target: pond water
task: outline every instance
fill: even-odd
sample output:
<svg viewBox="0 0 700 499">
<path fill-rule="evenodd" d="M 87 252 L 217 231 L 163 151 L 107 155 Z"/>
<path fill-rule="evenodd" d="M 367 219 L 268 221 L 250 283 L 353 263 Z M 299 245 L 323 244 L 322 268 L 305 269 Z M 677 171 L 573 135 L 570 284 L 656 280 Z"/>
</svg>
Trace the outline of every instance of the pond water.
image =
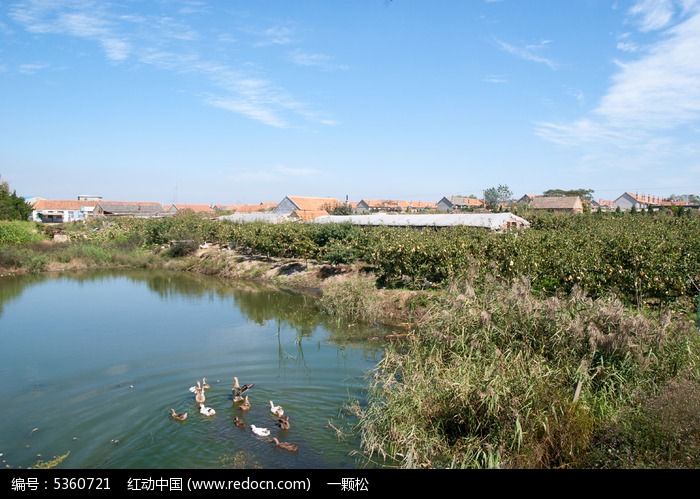
<svg viewBox="0 0 700 499">
<path fill-rule="evenodd" d="M 0 407 L 0 459 L 4 468 L 26 468 L 68 454 L 58 468 L 80 469 L 347 468 L 370 468 L 357 454 L 359 443 L 352 407 L 365 405 L 368 377 L 382 356 L 382 343 L 366 339 L 382 333 L 355 325 L 343 326 L 316 311 L 314 297 L 248 283 L 238 283 L 205 276 L 149 270 L 9 277 L 0 278 L 0 396 L 4 402 Z M 234 375 L 242 384 L 255 383 L 249 394 L 251 410 L 242 412 L 231 399 Z M 189 387 L 207 377 L 206 405 L 216 409 L 213 417 L 201 415 Z M 270 429 L 271 435 L 300 446 L 298 452 L 289 452 L 252 433 L 250 424 Z M 270 401 L 283 406 L 291 427 L 282 431 L 270 411 Z M 170 418 L 169 409 L 189 413 L 185 422 Z M 236 415 L 247 424 L 243 430 L 232 423 Z"/>
</svg>

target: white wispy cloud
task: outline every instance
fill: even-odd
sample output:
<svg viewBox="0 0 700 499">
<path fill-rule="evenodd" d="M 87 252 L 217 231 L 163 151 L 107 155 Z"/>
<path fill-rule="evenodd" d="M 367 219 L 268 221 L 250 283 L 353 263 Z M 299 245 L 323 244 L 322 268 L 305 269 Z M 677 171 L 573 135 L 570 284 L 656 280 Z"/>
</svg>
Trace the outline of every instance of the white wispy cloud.
<svg viewBox="0 0 700 499">
<path fill-rule="evenodd" d="M 544 41 L 533 45 L 531 44 L 520 47 L 509 43 L 499 39 L 495 39 L 495 42 L 500 49 L 521 59 L 545 65 L 555 71 L 559 65 L 550 59 L 539 54 L 538 52 L 545 48 L 550 42 L 548 41 Z"/>
<path fill-rule="evenodd" d="M 20 65 L 18 71 L 22 74 L 27 75 L 31 75 L 36 73 L 44 69 L 49 67 L 49 65 L 45 63 L 28 63 Z"/>
<path fill-rule="evenodd" d="M 117 34 L 105 11 L 97 4 L 88 0 L 77 0 L 62 2 L 53 2 L 46 0 L 34 0 L 15 4 L 9 9 L 9 16 L 16 22 L 24 26 L 29 32 L 41 34 L 59 34 L 77 37 L 94 41 L 100 44 L 110 60 L 119 61 L 127 59 L 130 48 L 129 43 L 121 36 Z"/>
<path fill-rule="evenodd" d="M 507 82 L 507 80 L 504 76 L 498 75 L 487 75 L 487 76 L 483 78 L 483 81 L 488 83 L 497 84 L 502 84 Z"/>
<path fill-rule="evenodd" d="M 605 158 L 619 166 L 627 164 L 632 168 L 667 165 L 671 154 L 688 159 L 694 154 L 684 146 L 682 135 L 676 133 L 697 125 L 700 120 L 700 60 L 697 56 L 700 51 L 700 8 L 688 9 L 689 1 L 684 4 L 685 17 L 679 17 L 668 9 L 672 2 L 659 2 L 655 5 L 644 0 L 637 3 L 629 12 L 634 16 L 642 16 L 640 30 L 665 28 L 659 32 L 656 40 L 645 47 L 635 59 L 616 61 L 617 70 L 611 79 L 611 83 L 597 105 L 588 115 L 569 123 L 540 122 L 536 124 L 536 134 L 549 141 L 571 147 L 586 146 L 587 150 L 598 150 L 596 157 L 603 164 Z M 624 151 L 624 160 L 619 154 Z"/>
<path fill-rule="evenodd" d="M 673 0 L 641 0 L 631 7 L 629 12 L 633 16 L 637 18 L 641 31 L 645 32 L 662 29 L 668 25 L 673 17 L 674 13 L 674 4 Z"/>
<path fill-rule="evenodd" d="M 263 46 L 282 45 L 289 45 L 295 42 L 295 32 L 291 27 L 285 26 L 275 26 L 253 32 L 259 39 L 253 44 L 259 47 Z"/>
<path fill-rule="evenodd" d="M 336 64 L 331 57 L 325 54 L 305 52 L 297 49 L 293 51 L 288 55 L 291 62 L 299 66 L 314 67 L 328 71 L 341 70 L 345 70 L 349 69 L 346 65 Z"/>
<path fill-rule="evenodd" d="M 656 44 L 648 48 L 644 56 L 628 62 L 617 61 L 618 72 L 614 75 L 612 84 L 590 116 L 568 125 L 543 124 L 539 130 L 550 139 L 555 137 L 545 130 L 564 132 L 572 139 L 578 137 L 584 141 L 598 137 L 608 139 L 635 132 L 633 136 L 643 132 L 672 129 L 700 119 L 700 60 L 697 56 L 700 51 L 700 11 L 696 11 L 691 17 L 668 29 Z"/>
<path fill-rule="evenodd" d="M 335 125 L 335 120 L 323 116 L 268 77 L 260 78 L 256 73 L 270 73 L 274 68 L 259 68 L 255 62 L 246 61 L 233 63 L 223 54 L 221 60 L 202 58 L 201 53 L 211 54 L 211 46 L 218 47 L 223 36 L 220 32 L 212 34 L 212 40 L 203 39 L 202 34 L 191 27 L 188 21 L 193 16 L 209 12 L 210 6 L 200 1 L 189 0 L 173 3 L 169 12 L 165 9 L 156 15 L 132 14 L 114 4 L 92 0 L 26 0 L 13 3 L 9 9 L 9 18 L 30 33 L 41 35 L 60 35 L 80 38 L 98 44 L 109 61 L 118 62 L 130 59 L 174 73 L 200 76 L 203 84 L 215 87 L 217 91 L 203 90 L 201 94 L 205 104 L 237 113 L 272 127 L 287 128 L 300 119 L 324 125 Z M 292 27 L 281 24 L 261 30 L 242 32 L 254 39 L 253 47 L 285 46 L 295 42 L 295 32 Z M 296 50 L 293 60 L 297 64 L 325 69 L 344 69 L 341 65 L 334 64 L 330 56 Z M 255 60 L 255 50 L 243 56 Z M 26 66 L 25 71 L 31 70 L 31 66 Z M 236 38 L 228 36 L 229 41 Z"/>
</svg>

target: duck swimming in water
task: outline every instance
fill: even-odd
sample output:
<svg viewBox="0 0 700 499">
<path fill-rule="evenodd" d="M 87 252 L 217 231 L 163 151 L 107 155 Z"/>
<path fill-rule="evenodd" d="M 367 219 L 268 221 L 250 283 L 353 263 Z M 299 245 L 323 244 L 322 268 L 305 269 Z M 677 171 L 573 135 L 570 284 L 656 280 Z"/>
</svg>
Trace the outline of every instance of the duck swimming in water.
<svg viewBox="0 0 700 499">
<path fill-rule="evenodd" d="M 184 421 L 188 418 L 188 413 L 186 412 L 182 413 L 178 413 L 173 409 L 175 408 L 170 408 L 170 413 L 172 418 L 179 421 Z"/>
<path fill-rule="evenodd" d="M 245 397 L 245 398 L 239 407 L 239 409 L 245 411 L 250 410 L 251 406 L 251 402 L 250 404 L 247 394 Z"/>
<path fill-rule="evenodd" d="M 197 380 L 197 385 L 195 391 L 195 401 L 199 404 L 204 404 L 206 400 L 206 396 L 200 382 L 198 381 Z"/>
<path fill-rule="evenodd" d="M 234 423 L 237 427 L 242 428 L 246 427 L 245 426 L 245 424 L 239 417 L 235 417 L 234 419 Z"/>
<path fill-rule="evenodd" d="M 270 434 L 270 430 L 266 428 L 258 427 L 255 425 L 251 424 L 250 426 L 253 433 L 259 436 L 269 436 Z"/>
<path fill-rule="evenodd" d="M 232 394 L 234 398 L 238 396 L 241 397 L 256 384 L 252 383 L 240 385 L 237 377 L 233 377 L 234 383 L 232 390 Z"/>
<path fill-rule="evenodd" d="M 282 415 L 278 417 L 277 424 L 282 430 L 289 430 L 290 428 L 289 416 L 287 415 Z"/>
<path fill-rule="evenodd" d="M 276 446 L 288 451 L 293 452 L 299 451 L 298 450 L 298 445 L 296 444 L 291 443 L 287 442 L 280 442 L 277 437 L 273 437 L 270 441 L 275 443 Z"/>
<path fill-rule="evenodd" d="M 283 416 L 284 412 L 283 408 L 279 405 L 274 405 L 273 401 L 271 400 L 269 401 L 270 405 L 270 409 L 271 413 L 278 417 Z"/>
<path fill-rule="evenodd" d="M 216 412 L 213 408 L 209 407 L 207 407 L 202 403 L 199 404 L 200 409 L 200 413 L 206 416 L 212 416 L 217 413 Z"/>
</svg>

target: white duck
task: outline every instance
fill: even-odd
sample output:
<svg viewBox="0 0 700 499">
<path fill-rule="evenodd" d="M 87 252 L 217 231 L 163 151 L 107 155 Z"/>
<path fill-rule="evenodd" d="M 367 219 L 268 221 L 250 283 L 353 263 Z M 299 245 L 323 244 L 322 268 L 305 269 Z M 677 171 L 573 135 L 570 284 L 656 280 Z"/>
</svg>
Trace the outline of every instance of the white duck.
<svg viewBox="0 0 700 499">
<path fill-rule="evenodd" d="M 271 400 L 269 401 L 270 405 L 270 410 L 272 414 L 279 418 L 281 416 L 285 413 L 284 412 L 283 408 L 279 405 L 274 405 L 273 401 Z"/>
<path fill-rule="evenodd" d="M 200 413 L 206 416 L 213 416 L 216 412 L 213 408 L 205 406 L 202 402 L 199 405 L 200 409 Z"/>
<path fill-rule="evenodd" d="M 258 427 L 255 425 L 251 424 L 250 426 L 253 433 L 259 436 L 269 436 L 270 434 L 270 430 L 266 428 Z"/>
</svg>

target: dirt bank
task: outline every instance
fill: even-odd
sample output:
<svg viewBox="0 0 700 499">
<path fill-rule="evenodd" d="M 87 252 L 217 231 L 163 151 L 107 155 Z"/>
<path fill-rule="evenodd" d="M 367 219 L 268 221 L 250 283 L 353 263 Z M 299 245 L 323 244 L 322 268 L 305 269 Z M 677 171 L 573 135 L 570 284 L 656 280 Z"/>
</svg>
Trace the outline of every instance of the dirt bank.
<svg viewBox="0 0 700 499">
<path fill-rule="evenodd" d="M 362 263 L 346 264 L 331 264 L 309 260 L 267 257 L 260 255 L 246 254 L 214 245 L 197 251 L 193 255 L 181 260 L 174 260 L 167 266 L 232 279 L 256 280 L 321 296 L 325 290 L 340 283 L 356 280 L 369 281 L 373 282 L 373 269 Z M 423 296 L 428 292 L 421 291 L 386 289 L 379 289 L 375 287 L 371 288 L 376 306 L 382 311 L 381 323 L 402 329 L 409 329 L 417 323 L 425 312 Z"/>
</svg>

